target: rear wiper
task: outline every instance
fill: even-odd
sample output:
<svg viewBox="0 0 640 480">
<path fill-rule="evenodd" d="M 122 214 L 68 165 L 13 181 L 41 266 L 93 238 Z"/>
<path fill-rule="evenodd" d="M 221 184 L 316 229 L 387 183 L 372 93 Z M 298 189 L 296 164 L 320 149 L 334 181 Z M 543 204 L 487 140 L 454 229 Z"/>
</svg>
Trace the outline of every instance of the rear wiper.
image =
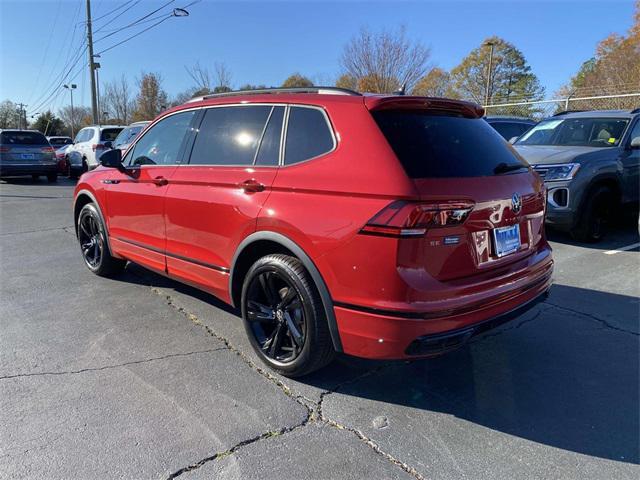
<svg viewBox="0 0 640 480">
<path fill-rule="evenodd" d="M 493 173 L 497 175 L 506 173 L 517 170 L 524 169 L 528 169 L 528 167 L 524 165 L 520 164 L 508 164 L 504 162 L 501 162 L 494 168 Z"/>
</svg>

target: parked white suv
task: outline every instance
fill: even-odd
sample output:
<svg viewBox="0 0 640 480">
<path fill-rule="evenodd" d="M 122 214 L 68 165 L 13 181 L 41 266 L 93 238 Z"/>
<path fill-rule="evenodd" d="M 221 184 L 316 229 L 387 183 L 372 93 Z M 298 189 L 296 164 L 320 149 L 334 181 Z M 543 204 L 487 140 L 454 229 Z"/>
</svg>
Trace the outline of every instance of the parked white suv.
<svg viewBox="0 0 640 480">
<path fill-rule="evenodd" d="M 99 164 L 98 159 L 103 152 L 112 148 L 112 143 L 125 126 L 105 125 L 103 126 L 89 126 L 82 129 L 77 134 L 73 144 L 66 150 L 66 156 L 69 163 L 69 171 L 72 177 L 77 176 L 83 172 L 96 168 Z"/>
</svg>

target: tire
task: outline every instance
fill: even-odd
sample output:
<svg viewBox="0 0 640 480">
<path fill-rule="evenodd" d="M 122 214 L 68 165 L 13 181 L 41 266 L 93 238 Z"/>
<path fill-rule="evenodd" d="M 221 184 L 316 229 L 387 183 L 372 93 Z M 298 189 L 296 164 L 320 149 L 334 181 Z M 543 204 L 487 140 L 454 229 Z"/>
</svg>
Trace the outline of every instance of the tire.
<svg viewBox="0 0 640 480">
<path fill-rule="evenodd" d="M 57 182 L 58 173 L 51 173 L 49 174 L 47 174 L 47 179 L 49 183 L 52 183 Z"/>
<path fill-rule="evenodd" d="M 87 267 L 94 273 L 99 276 L 110 277 L 117 275 L 123 270 L 126 264 L 126 260 L 116 259 L 111 255 L 106 238 L 106 230 L 103 224 L 100 216 L 94 204 L 90 203 L 83 207 L 78 217 L 77 224 L 78 239 L 84 262 Z"/>
<path fill-rule="evenodd" d="M 280 254 L 273 254 L 261 258 L 252 265 L 244 279 L 241 297 L 241 304 L 243 323 L 252 346 L 262 361 L 272 369 L 286 377 L 298 377 L 308 374 L 325 366 L 331 362 L 335 355 L 321 298 L 309 274 L 297 258 Z"/>
<path fill-rule="evenodd" d="M 576 226 L 571 230 L 571 234 L 574 239 L 581 242 L 590 243 L 594 243 L 603 239 L 607 234 L 609 225 L 612 219 L 614 202 L 615 196 L 609 187 L 601 186 L 589 193 L 589 197 L 585 201 L 583 211 Z"/>
</svg>

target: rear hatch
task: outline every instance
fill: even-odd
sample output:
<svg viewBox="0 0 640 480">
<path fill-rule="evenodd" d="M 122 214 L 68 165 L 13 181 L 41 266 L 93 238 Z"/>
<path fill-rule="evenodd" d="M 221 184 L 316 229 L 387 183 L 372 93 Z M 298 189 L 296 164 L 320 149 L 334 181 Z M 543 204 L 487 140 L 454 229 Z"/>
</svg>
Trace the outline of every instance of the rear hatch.
<svg viewBox="0 0 640 480">
<path fill-rule="evenodd" d="M 0 134 L 0 161 L 6 165 L 28 165 L 46 163 L 50 163 L 55 160 L 54 151 L 45 136 L 39 132 L 31 131 L 5 131 Z"/>
<path fill-rule="evenodd" d="M 368 106 L 376 122 L 416 187 L 419 199 L 409 202 L 397 202 L 389 207 L 392 211 L 383 212 L 370 221 L 368 226 L 385 224 L 404 227 L 399 236 L 404 237 L 398 250 L 398 265 L 403 268 L 426 270 L 431 276 L 444 282 L 474 275 L 495 275 L 495 269 L 506 267 L 531 255 L 543 238 L 544 208 L 544 188 L 539 178 L 530 170 L 529 166 L 501 136 L 481 118 L 482 109 L 470 103 L 413 97 L 391 98 L 385 101 L 370 101 Z"/>
</svg>

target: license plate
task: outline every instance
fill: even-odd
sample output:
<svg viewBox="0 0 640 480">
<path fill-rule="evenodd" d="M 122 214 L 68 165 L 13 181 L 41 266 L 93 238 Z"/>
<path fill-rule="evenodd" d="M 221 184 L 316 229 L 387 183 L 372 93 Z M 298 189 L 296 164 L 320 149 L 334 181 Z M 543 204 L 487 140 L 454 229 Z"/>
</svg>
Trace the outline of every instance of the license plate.
<svg viewBox="0 0 640 480">
<path fill-rule="evenodd" d="M 520 248 L 520 232 L 519 223 L 513 226 L 497 228 L 493 230 L 494 241 L 496 254 L 498 258 L 514 252 Z"/>
<path fill-rule="evenodd" d="M 35 157 L 35 155 L 33 154 L 21 154 L 21 159 L 26 160 L 33 160 Z"/>
</svg>

